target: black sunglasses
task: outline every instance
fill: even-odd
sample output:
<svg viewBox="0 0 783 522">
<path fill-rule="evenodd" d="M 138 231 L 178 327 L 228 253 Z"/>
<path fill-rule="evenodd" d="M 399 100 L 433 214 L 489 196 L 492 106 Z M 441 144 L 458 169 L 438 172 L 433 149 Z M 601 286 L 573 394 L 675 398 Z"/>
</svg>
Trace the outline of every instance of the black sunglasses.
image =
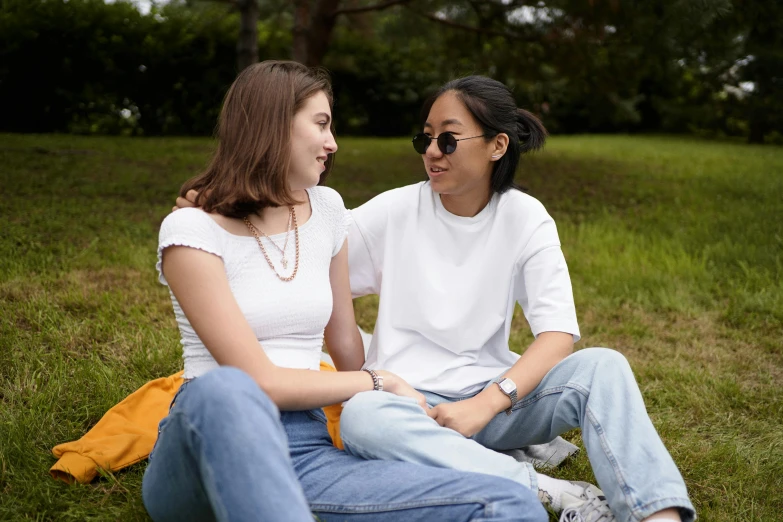
<svg viewBox="0 0 783 522">
<path fill-rule="evenodd" d="M 440 151 L 444 154 L 451 154 L 455 152 L 457 147 L 457 142 L 460 141 L 478 138 L 487 136 L 483 135 L 456 139 L 451 132 L 443 132 L 436 139 L 424 133 L 417 134 L 413 137 L 412 141 L 414 149 L 420 154 L 425 154 L 432 141 L 435 140 Z"/>
</svg>

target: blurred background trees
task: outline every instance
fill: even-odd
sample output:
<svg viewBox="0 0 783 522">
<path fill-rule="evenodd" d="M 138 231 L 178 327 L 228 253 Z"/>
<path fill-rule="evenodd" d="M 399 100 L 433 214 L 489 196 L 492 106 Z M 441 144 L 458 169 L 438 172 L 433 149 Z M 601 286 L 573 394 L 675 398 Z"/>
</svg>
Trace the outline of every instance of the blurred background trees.
<svg viewBox="0 0 783 522">
<path fill-rule="evenodd" d="M 511 86 L 519 103 L 540 115 L 551 132 L 685 132 L 713 136 L 741 136 L 753 142 L 783 142 L 783 4 L 777 0 L 567 0 L 545 1 L 503 0 L 293 0 L 179 0 L 156 4 L 143 15 L 132 2 L 93 0 L 0 0 L 0 131 L 147 135 L 212 133 L 224 91 L 241 68 L 259 59 L 292 59 L 329 68 L 334 81 L 336 126 L 340 134 L 405 135 L 416 129 L 422 98 L 444 81 L 465 74 L 487 74 Z"/>
</svg>

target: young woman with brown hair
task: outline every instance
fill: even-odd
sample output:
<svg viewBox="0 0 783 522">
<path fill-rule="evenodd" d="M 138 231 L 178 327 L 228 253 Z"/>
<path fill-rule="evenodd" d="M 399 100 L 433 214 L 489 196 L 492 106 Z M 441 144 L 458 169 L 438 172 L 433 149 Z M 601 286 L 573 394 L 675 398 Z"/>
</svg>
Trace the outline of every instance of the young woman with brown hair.
<svg viewBox="0 0 783 522">
<path fill-rule="evenodd" d="M 161 226 L 158 251 L 159 281 L 168 285 L 181 335 L 186 379 L 164 420 L 143 481 L 143 502 L 154 520 L 240 520 L 311 521 L 313 512 L 322 520 L 492 520 L 543 521 L 547 516 L 534 495 L 509 479 L 392 461 L 367 461 L 335 449 L 327 432 L 322 406 L 344 401 L 361 391 L 381 390 L 423 405 L 425 398 L 392 372 L 362 369 L 364 356 L 354 318 L 349 286 L 346 236 L 351 219 L 336 191 L 316 185 L 328 171 L 336 146 L 331 130 L 331 92 L 327 77 L 294 62 L 264 62 L 245 69 L 227 92 L 220 118 L 218 147 L 207 171 L 184 185 L 182 191 L 198 190 L 200 208 L 183 209 L 169 215 Z M 340 373 L 317 372 L 324 336 Z"/>
</svg>

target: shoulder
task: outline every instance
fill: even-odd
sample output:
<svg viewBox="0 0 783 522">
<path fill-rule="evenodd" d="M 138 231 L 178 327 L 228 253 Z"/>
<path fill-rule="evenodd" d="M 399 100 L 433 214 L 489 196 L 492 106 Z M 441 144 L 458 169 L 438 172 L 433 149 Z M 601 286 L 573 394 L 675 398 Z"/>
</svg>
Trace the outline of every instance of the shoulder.
<svg viewBox="0 0 783 522">
<path fill-rule="evenodd" d="M 329 186 L 316 186 L 309 189 L 310 196 L 319 201 L 319 203 L 333 206 L 344 207 L 343 199 L 339 192 Z"/>
<path fill-rule="evenodd" d="M 159 244 L 162 246 L 177 243 L 185 239 L 199 239 L 202 241 L 214 241 L 218 239 L 220 231 L 220 226 L 207 213 L 200 209 L 196 208 L 185 208 L 174 211 L 165 218 L 161 224 L 159 235 Z"/>
<path fill-rule="evenodd" d="M 163 251 L 167 248 L 173 246 L 184 246 L 208 252 L 222 258 L 224 254 L 223 236 L 219 225 L 205 212 L 196 208 L 185 208 L 172 212 L 162 222 L 159 234 L 156 268 L 159 274 L 159 282 L 167 284 L 163 272 L 162 264 L 163 260 Z"/>
<path fill-rule="evenodd" d="M 198 208 L 183 208 L 172 212 L 164 218 L 161 224 L 161 231 L 172 232 L 183 230 L 206 228 L 212 228 L 218 224 L 205 212 Z"/>
<path fill-rule="evenodd" d="M 346 210 L 342 197 L 337 191 L 329 187 L 323 186 L 317 186 L 307 190 L 311 199 L 311 204 L 316 211 L 328 219 L 341 219 Z"/>
<path fill-rule="evenodd" d="M 315 212 L 319 214 L 324 219 L 327 224 L 332 224 L 341 222 L 347 212 L 341 195 L 335 190 L 329 187 L 321 186 L 317 186 L 309 189 L 311 204 Z"/>
<path fill-rule="evenodd" d="M 498 204 L 498 211 L 500 214 L 515 218 L 527 223 L 540 223 L 553 220 L 552 219 L 543 204 L 536 198 L 517 189 L 512 188 L 501 195 Z"/>
</svg>

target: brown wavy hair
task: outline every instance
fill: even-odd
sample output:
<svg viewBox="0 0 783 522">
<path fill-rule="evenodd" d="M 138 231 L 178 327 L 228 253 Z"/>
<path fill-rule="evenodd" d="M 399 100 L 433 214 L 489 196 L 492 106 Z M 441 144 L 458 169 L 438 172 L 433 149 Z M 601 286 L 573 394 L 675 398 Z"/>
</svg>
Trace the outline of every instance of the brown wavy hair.
<svg viewBox="0 0 783 522">
<path fill-rule="evenodd" d="M 190 190 L 198 191 L 197 205 L 207 212 L 214 212 L 228 217 L 241 218 L 267 207 L 289 206 L 299 203 L 292 195 L 287 182 L 290 166 L 292 121 L 307 99 L 319 92 L 325 92 L 332 106 L 333 98 L 330 79 L 323 69 L 310 68 L 293 61 L 265 61 L 249 66 L 241 72 L 228 90 L 223 103 L 216 132 L 217 148 L 206 170 L 185 183 L 180 190 L 180 196 L 184 196 Z M 321 180 L 321 184 L 332 167 L 334 154 L 329 154 Z"/>
</svg>

